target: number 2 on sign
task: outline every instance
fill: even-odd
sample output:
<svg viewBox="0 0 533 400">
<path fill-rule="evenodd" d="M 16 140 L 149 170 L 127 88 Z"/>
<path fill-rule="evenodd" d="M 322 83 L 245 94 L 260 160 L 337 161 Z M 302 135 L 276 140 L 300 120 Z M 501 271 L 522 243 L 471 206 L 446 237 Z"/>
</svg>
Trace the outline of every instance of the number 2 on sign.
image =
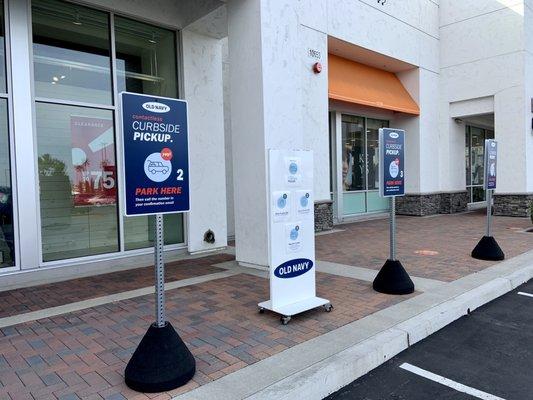
<svg viewBox="0 0 533 400">
<path fill-rule="evenodd" d="M 182 181 L 184 180 L 183 175 L 183 169 L 178 169 L 177 172 L 177 179 L 178 181 Z"/>
</svg>

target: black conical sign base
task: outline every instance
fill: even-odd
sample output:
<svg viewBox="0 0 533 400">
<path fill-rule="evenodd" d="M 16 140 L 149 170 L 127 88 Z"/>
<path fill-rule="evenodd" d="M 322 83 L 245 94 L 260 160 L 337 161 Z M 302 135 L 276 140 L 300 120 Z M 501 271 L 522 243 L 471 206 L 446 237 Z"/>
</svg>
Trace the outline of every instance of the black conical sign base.
<svg viewBox="0 0 533 400">
<path fill-rule="evenodd" d="M 484 260 L 497 261 L 504 260 L 505 256 L 504 253 L 493 236 L 483 236 L 482 238 L 473 250 L 471 254 L 472 257 L 477 259 Z"/>
<path fill-rule="evenodd" d="M 168 391 L 184 385 L 194 376 L 196 367 L 194 358 L 190 351 L 169 322 L 159 329 L 155 324 L 151 325 L 135 351 L 125 370 L 125 382 L 127 386 L 136 391 L 150 393 Z"/>
<path fill-rule="evenodd" d="M 414 292 L 414 284 L 399 260 L 392 260 L 388 259 L 377 275 L 373 282 L 373 287 L 376 291 L 387 294 L 400 295 L 409 294 Z"/>
</svg>

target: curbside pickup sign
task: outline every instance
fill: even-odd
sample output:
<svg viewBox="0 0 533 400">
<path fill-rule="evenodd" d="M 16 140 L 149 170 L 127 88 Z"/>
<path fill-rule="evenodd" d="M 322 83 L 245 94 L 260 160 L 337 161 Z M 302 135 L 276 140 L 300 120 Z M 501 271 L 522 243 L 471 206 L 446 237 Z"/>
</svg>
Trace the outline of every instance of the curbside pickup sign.
<svg viewBox="0 0 533 400">
<path fill-rule="evenodd" d="M 173 213 L 189 211 L 189 161 L 188 138 L 187 103 L 181 100 L 123 92 L 121 94 L 123 159 L 124 201 L 126 216 Z"/>
<path fill-rule="evenodd" d="M 485 164 L 484 166 L 485 172 L 484 190 L 492 190 L 496 189 L 497 183 L 497 141 L 493 139 L 487 139 L 485 142 L 485 159 L 484 157 Z"/>
<path fill-rule="evenodd" d="M 405 132 L 399 129 L 381 128 L 379 131 L 380 155 L 380 194 L 382 197 L 403 196 L 405 188 Z"/>
</svg>

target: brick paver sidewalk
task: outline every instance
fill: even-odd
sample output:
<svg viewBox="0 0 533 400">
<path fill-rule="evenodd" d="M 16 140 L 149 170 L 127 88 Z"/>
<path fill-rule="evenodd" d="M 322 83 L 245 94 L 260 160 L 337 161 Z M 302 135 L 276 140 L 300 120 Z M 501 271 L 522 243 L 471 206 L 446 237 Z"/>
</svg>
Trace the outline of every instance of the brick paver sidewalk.
<svg viewBox="0 0 533 400">
<path fill-rule="evenodd" d="M 268 298 L 268 279 L 245 273 L 233 275 L 167 291 L 167 316 L 195 355 L 198 372 L 189 384 L 171 393 L 142 394 L 131 391 L 123 384 L 123 372 L 126 364 L 148 326 L 153 321 L 154 303 L 153 295 L 135 297 L 69 313 L 0 329 L 0 399 L 22 400 L 27 399 L 168 399 L 173 395 L 207 383 L 291 347 L 409 298 L 379 294 L 373 291 L 369 282 L 323 273 L 317 273 L 317 295 L 330 299 L 336 308 L 331 313 L 315 310 L 296 316 L 288 326 L 282 326 L 274 313 L 257 313 L 257 303 Z M 398 217 L 398 256 L 413 276 L 450 281 L 486 268 L 494 263 L 471 259 L 469 253 L 483 234 L 485 217 L 481 212 L 428 218 Z M 149 286 L 153 284 L 153 269 L 149 267 L 0 293 L 0 316 L 7 316 Z M 375 269 L 381 267 L 388 254 L 388 220 L 375 220 L 338 227 L 345 230 L 316 238 L 317 259 Z M 531 225 L 527 219 L 495 217 L 494 234 L 509 258 L 533 248 L 533 235 L 522 231 Z M 223 271 L 222 267 L 215 264 L 235 259 L 232 255 L 219 254 L 201 258 L 184 260 L 167 264 L 167 282 Z"/>
<path fill-rule="evenodd" d="M 486 217 L 485 213 L 480 211 L 470 213 L 424 217 L 425 218 L 397 216 L 397 256 L 409 273 L 415 276 L 445 281 L 451 281 L 484 269 L 495 263 L 472 259 L 470 253 L 484 234 Z M 388 219 L 382 219 L 337 226 L 344 232 L 341 232 L 316 237 L 316 259 L 375 269 L 380 269 L 388 256 L 389 246 Z M 525 228 L 533 227 L 529 218 L 493 217 L 493 234 L 509 259 L 533 248 L 533 233 L 524 233 Z"/>
<path fill-rule="evenodd" d="M 206 383 L 298 344 L 401 301 L 407 297 L 388 296 L 374 292 L 366 282 L 325 274 L 317 274 L 318 294 L 331 300 L 336 308 L 329 314 L 320 309 L 297 316 L 286 326 L 281 325 L 277 316 L 270 313 L 258 314 L 256 302 L 268 298 L 268 280 L 247 274 L 240 274 L 167 292 L 167 316 L 191 349 L 197 360 L 197 374 L 188 385 L 171 393 L 155 395 L 158 399 L 169 399 L 171 395 L 185 391 Z M 131 391 L 123 384 L 123 372 L 126 364 L 148 326 L 153 320 L 153 295 L 132 299 L 6 328 L 0 330 L 0 398 L 23 399 L 120 399 L 127 398 L 144 399 L 150 396 Z"/>
<path fill-rule="evenodd" d="M 19 314 L 25 312 L 34 311 L 98 297 L 146 287 L 154 285 L 154 273 L 153 266 L 139 268 L 54 283 L 0 292 L 0 318 Z M 170 282 L 223 271 L 222 269 L 214 267 L 213 264 L 234 260 L 233 256 L 226 254 L 219 254 L 196 259 L 188 259 L 166 263 L 165 274 L 165 282 Z"/>
</svg>

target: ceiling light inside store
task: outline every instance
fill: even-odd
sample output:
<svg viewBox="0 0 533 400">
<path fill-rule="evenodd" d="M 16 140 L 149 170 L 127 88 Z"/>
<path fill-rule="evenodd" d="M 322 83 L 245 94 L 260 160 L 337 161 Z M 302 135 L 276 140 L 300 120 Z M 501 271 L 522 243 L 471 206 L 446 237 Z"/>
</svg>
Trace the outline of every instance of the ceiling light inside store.
<svg viewBox="0 0 533 400">
<path fill-rule="evenodd" d="M 153 44 L 156 44 L 157 43 L 156 39 L 155 32 L 153 32 L 151 38 L 147 41 Z"/>
</svg>

